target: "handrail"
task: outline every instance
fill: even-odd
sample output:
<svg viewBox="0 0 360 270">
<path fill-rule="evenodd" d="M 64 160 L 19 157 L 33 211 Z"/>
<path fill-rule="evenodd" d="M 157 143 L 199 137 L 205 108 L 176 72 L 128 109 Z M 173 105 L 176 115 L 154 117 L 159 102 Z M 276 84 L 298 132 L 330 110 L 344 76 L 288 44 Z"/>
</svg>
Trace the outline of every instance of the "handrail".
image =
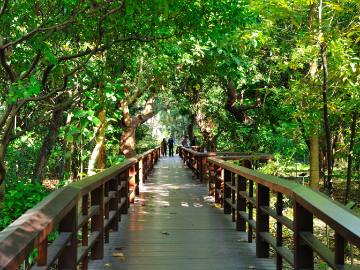
<svg viewBox="0 0 360 270">
<path fill-rule="evenodd" d="M 104 242 L 109 242 L 109 230 L 118 231 L 118 223 L 121 219 L 121 214 L 126 213 L 132 199 L 138 192 L 139 186 L 143 183 L 160 156 L 160 148 L 157 147 L 96 174 L 57 190 L 53 192 L 43 200 L 23 215 L 0 233 L 0 269 L 17 269 L 22 262 L 29 257 L 30 253 L 38 247 L 38 265 L 32 268 L 37 269 L 49 269 L 56 259 L 59 259 L 59 269 L 76 269 L 79 262 L 83 262 L 82 269 L 87 269 L 87 254 L 91 250 L 91 259 L 102 259 L 104 254 Z M 59 224 L 59 235 L 48 248 L 48 236 Z M 82 227 L 82 246 L 77 248 L 77 233 Z M 83 214 L 78 217 L 78 203 L 82 198 Z M 91 217 L 91 234 L 88 238 L 88 222 Z M 91 206 L 88 207 L 89 196 L 91 199 Z"/>
<path fill-rule="evenodd" d="M 197 177 L 201 182 L 207 182 L 206 170 L 206 166 L 207 158 L 217 156 L 218 158 L 225 159 L 233 160 L 244 159 L 258 159 L 262 161 L 270 159 L 274 156 L 272 155 L 262 153 L 250 154 L 247 152 L 198 152 L 193 150 L 188 147 L 178 146 L 179 155 L 182 159 L 184 163 L 188 166 L 196 173 Z M 210 189 L 210 184 L 209 187 Z"/>
<path fill-rule="evenodd" d="M 277 269 L 282 269 L 282 258 L 296 269 L 313 269 L 313 252 L 317 253 L 332 269 L 350 269 L 350 267 L 344 264 L 344 239 L 360 248 L 360 215 L 349 209 L 318 191 L 311 188 L 250 169 L 250 163 L 243 161 L 243 167 L 220 159 L 211 157 L 208 161 L 210 169 L 209 178 L 217 178 L 224 182 L 222 195 L 224 204 L 224 213 L 230 214 L 232 209 L 237 214 L 236 229 L 242 231 L 246 230 L 246 221 L 249 226 L 249 236 L 248 241 L 252 242 L 252 229 L 256 229 L 256 245 L 257 257 L 269 257 L 269 246 L 273 247 L 277 253 Z M 313 214 L 335 230 L 335 253 L 331 251 L 313 235 Z M 294 231 L 294 254 L 282 246 L 282 231 L 283 225 Z M 282 215 L 282 194 L 287 195 L 293 199 L 294 205 L 294 221 Z M 277 191 L 277 209 L 275 210 L 269 207 L 269 195 L 270 189 Z M 269 216 L 277 219 L 277 238 L 269 234 Z M 253 197 L 253 182 L 257 183 L 256 197 Z M 252 217 L 253 204 L 256 208 L 256 222 Z M 245 207 L 249 201 L 247 213 Z M 235 193 L 238 198 L 235 204 Z M 249 192 L 247 192 L 247 179 Z"/>
</svg>

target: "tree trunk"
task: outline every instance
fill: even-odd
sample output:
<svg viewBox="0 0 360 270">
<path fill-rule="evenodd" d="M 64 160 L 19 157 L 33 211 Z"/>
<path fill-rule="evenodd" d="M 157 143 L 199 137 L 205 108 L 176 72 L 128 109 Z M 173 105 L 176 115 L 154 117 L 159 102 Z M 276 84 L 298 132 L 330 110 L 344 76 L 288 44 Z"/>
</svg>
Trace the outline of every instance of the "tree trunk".
<svg viewBox="0 0 360 270">
<path fill-rule="evenodd" d="M 324 120 L 326 137 L 327 155 L 328 172 L 327 183 L 328 188 L 329 196 L 331 196 L 333 191 L 332 186 L 332 150 L 331 137 L 329 123 L 328 116 L 327 95 L 327 87 L 328 73 L 326 59 L 326 45 L 322 43 L 321 46 L 321 54 L 323 66 L 324 73 L 323 92 L 323 100 L 324 106 L 323 104 Z"/>
<path fill-rule="evenodd" d="M 1 203 L 5 203 L 5 197 L 6 193 L 5 184 L 6 168 L 4 162 L 7 148 L 9 144 L 9 140 L 4 140 L 0 145 L 0 201 Z M 5 207 L 2 205 L 0 205 L 0 210 L 1 210 Z"/>
<path fill-rule="evenodd" d="M 318 135 L 316 134 L 311 133 L 310 136 L 310 186 L 315 189 L 319 191 L 319 152 Z"/>
<path fill-rule="evenodd" d="M 120 128 L 124 131 L 120 137 L 120 147 L 119 154 L 124 155 L 127 159 L 135 156 L 135 132 L 137 128 L 151 118 L 154 114 L 153 110 L 153 106 L 155 98 L 150 95 L 147 100 L 143 112 L 139 115 L 131 118 L 128 106 L 124 106 L 122 113 L 123 117 L 121 120 L 118 120 L 118 124 Z"/>
<path fill-rule="evenodd" d="M 34 168 L 33 177 L 33 181 L 39 182 L 41 185 L 45 177 L 47 164 L 57 140 L 59 133 L 60 128 L 62 123 L 63 112 L 62 108 L 58 110 L 53 112 L 50 125 L 49 130 L 47 134 L 44 139 L 42 146 L 37 157 L 36 163 Z"/>
<path fill-rule="evenodd" d="M 355 138 L 356 127 L 357 117 L 357 110 L 356 110 L 353 115 L 353 120 L 351 128 L 351 135 L 349 151 L 348 159 L 347 178 L 346 192 L 344 201 L 345 205 L 347 204 L 351 188 L 351 171 L 353 155 L 353 151 Z"/>
<path fill-rule="evenodd" d="M 120 155 L 124 155 L 127 159 L 135 156 L 135 132 L 137 128 L 137 124 L 133 123 L 134 124 L 125 127 L 121 127 L 123 131 L 125 132 L 121 133 L 120 145 L 120 149 L 119 153 Z"/>
<path fill-rule="evenodd" d="M 97 169 L 105 169 L 106 167 L 106 163 L 105 134 L 108 127 L 110 123 L 110 121 L 106 121 L 106 110 L 104 110 L 99 113 L 99 117 L 98 117 L 101 122 L 101 123 L 98 127 L 98 129 L 95 136 L 96 144 L 94 149 L 91 155 L 89 162 L 87 176 L 92 175 L 96 173 L 97 172 L 94 172 L 95 161 L 97 161 Z"/>
<path fill-rule="evenodd" d="M 188 134 L 190 142 L 193 138 L 194 136 L 194 125 L 191 123 L 190 123 L 187 128 L 188 130 Z"/>
<path fill-rule="evenodd" d="M 64 179 L 64 175 L 66 159 L 66 154 L 67 144 L 66 135 L 64 138 L 64 139 L 62 147 L 62 158 L 60 164 L 60 168 L 59 181 L 63 181 Z M 79 102 L 74 102 L 70 108 L 69 112 L 67 112 L 67 116 L 65 124 L 66 127 L 67 125 L 67 128 L 65 132 L 65 135 L 69 132 L 70 126 L 69 126 L 71 122 L 73 112 L 78 103 Z"/>
</svg>

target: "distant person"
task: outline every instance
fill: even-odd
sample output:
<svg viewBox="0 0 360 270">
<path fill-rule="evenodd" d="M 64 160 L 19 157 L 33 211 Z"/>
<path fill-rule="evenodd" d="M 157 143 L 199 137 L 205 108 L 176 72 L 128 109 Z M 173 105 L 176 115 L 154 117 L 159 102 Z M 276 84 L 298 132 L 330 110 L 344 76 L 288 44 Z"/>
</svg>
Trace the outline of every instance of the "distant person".
<svg viewBox="0 0 360 270">
<path fill-rule="evenodd" d="M 195 135 L 191 141 L 190 146 L 196 146 L 196 137 Z"/>
<path fill-rule="evenodd" d="M 166 156 L 167 148 L 167 143 L 165 138 L 163 138 L 163 141 L 161 143 L 161 148 L 163 157 Z"/>
<path fill-rule="evenodd" d="M 181 141 L 182 146 L 184 146 L 188 147 L 189 146 L 188 143 L 187 138 L 188 140 L 188 136 L 184 136 L 186 137 Z"/>
<path fill-rule="evenodd" d="M 174 156 L 174 154 L 173 147 L 175 143 L 176 145 L 174 138 L 173 140 L 172 135 L 170 135 L 170 138 L 168 140 L 169 152 L 169 156 Z"/>
</svg>

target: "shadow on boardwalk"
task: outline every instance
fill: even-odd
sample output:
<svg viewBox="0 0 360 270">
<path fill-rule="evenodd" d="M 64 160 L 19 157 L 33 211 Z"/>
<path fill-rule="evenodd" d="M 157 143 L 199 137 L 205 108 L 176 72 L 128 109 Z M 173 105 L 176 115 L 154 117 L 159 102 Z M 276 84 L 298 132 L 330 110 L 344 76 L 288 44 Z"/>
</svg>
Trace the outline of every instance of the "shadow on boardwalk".
<svg viewBox="0 0 360 270">
<path fill-rule="evenodd" d="M 249 266 L 253 266 L 257 269 L 275 269 L 274 263 L 269 259 L 260 259 L 255 256 L 255 243 L 240 242 L 239 239 L 247 239 L 247 233 L 236 231 L 230 215 L 224 215 L 222 209 L 213 207 L 213 199 L 209 197 L 206 185 L 198 182 L 189 170 L 185 168 L 179 156 L 161 158 L 156 165 L 152 173 L 141 190 L 139 195 L 131 206 L 128 215 L 122 215 L 122 221 L 119 225 L 119 232 L 110 232 L 110 243 L 105 245 L 105 252 L 104 259 L 90 262 L 89 269 L 220 269 L 249 269 Z M 125 259 L 121 260 L 110 256 L 117 252 L 123 252 Z M 117 247 L 124 247 L 121 251 L 114 249 Z"/>
</svg>

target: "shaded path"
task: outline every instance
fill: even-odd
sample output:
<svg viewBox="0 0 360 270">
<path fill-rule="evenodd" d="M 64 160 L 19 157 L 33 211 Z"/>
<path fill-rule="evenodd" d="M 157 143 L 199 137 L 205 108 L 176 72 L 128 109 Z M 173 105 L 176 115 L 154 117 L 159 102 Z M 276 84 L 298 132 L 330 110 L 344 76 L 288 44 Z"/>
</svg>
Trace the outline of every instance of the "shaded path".
<svg viewBox="0 0 360 270">
<path fill-rule="evenodd" d="M 199 183 L 189 170 L 185 168 L 179 156 L 161 158 L 156 165 L 152 173 L 141 190 L 139 195 L 129 209 L 129 215 L 122 215 L 122 221 L 119 225 L 119 232 L 110 232 L 110 244 L 105 244 L 105 255 L 103 260 L 89 262 L 89 269 L 224 269 L 249 269 L 249 266 L 255 266 L 255 269 L 275 269 L 275 264 L 269 259 L 260 259 L 255 257 L 255 243 L 240 242 L 239 239 L 247 239 L 247 233 L 236 231 L 230 215 L 224 215 L 222 209 L 213 207 L 213 199 L 209 197 L 206 184 Z M 116 252 L 123 252 L 125 259 L 121 260 L 110 256 Z M 125 247 L 122 251 L 115 250 L 115 247 Z M 173 189 L 179 187 L 182 189 Z"/>
</svg>

